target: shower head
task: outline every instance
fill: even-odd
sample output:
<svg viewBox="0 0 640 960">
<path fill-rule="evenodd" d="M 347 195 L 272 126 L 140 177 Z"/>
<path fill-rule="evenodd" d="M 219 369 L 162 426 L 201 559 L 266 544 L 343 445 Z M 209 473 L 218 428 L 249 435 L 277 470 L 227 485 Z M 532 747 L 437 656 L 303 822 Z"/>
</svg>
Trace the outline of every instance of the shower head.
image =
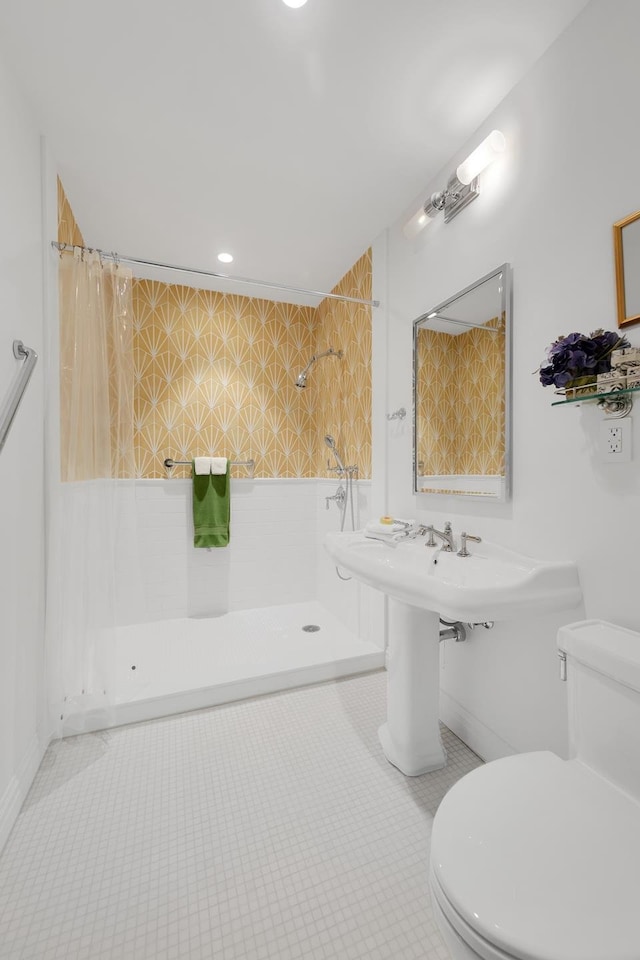
<svg viewBox="0 0 640 960">
<path fill-rule="evenodd" d="M 343 351 L 341 350 L 336 351 L 331 347 L 326 351 L 317 355 L 313 355 L 303 371 L 299 373 L 295 381 L 295 386 L 301 389 L 306 388 L 308 373 L 310 369 L 317 360 L 329 356 L 334 356 L 341 360 L 343 356 Z"/>
<path fill-rule="evenodd" d="M 329 435 L 325 435 L 324 441 L 328 448 L 332 450 L 337 464 L 340 470 L 345 471 L 346 469 L 344 464 L 337 450 L 336 444 L 333 436 Z"/>
</svg>

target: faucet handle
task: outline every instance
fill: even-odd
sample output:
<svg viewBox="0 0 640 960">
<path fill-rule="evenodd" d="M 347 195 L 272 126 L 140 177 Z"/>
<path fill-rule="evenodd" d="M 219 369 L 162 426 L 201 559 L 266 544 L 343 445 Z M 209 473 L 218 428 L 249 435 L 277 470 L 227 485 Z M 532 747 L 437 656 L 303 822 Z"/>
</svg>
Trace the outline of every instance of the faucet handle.
<svg viewBox="0 0 640 960">
<path fill-rule="evenodd" d="M 477 536 L 467 534 L 466 532 L 462 532 L 460 539 L 460 549 L 457 554 L 458 556 L 462 557 L 466 557 L 471 555 L 467 548 L 467 542 L 471 541 L 479 543 L 482 542 L 481 538 Z"/>
<path fill-rule="evenodd" d="M 425 533 L 429 535 L 425 542 L 425 546 L 431 547 L 435 547 L 437 545 L 435 537 L 433 525 L 429 525 L 425 527 Z"/>
</svg>

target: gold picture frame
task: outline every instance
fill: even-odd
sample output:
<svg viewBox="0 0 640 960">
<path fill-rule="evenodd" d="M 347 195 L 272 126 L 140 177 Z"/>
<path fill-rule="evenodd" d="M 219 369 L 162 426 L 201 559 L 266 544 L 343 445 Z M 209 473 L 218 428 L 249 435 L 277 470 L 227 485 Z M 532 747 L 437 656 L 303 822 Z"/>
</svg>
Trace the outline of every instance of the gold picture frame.
<svg viewBox="0 0 640 960">
<path fill-rule="evenodd" d="M 640 322 L 640 210 L 613 224 L 617 306 L 618 328 Z M 630 284 L 631 277 L 635 287 L 634 296 L 629 298 Z M 627 237 L 622 236 L 626 229 Z M 629 229 L 635 225 L 633 232 Z M 627 278 L 625 281 L 625 267 Z"/>
</svg>

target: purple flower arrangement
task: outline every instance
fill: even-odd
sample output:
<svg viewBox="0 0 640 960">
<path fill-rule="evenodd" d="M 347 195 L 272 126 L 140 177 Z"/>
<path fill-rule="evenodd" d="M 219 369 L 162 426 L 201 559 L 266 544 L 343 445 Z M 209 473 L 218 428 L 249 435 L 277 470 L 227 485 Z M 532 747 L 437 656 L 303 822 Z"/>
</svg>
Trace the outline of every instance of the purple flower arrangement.
<svg viewBox="0 0 640 960">
<path fill-rule="evenodd" d="M 611 352 L 615 349 L 621 349 L 631 346 L 625 337 L 620 337 L 617 332 L 599 329 L 587 336 L 578 332 L 562 336 L 547 348 L 547 365 L 540 367 L 539 372 L 540 381 L 543 386 L 553 385 L 558 388 L 565 388 L 570 381 L 580 378 L 589 377 L 595 379 L 598 374 L 609 372 L 611 368 Z"/>
</svg>

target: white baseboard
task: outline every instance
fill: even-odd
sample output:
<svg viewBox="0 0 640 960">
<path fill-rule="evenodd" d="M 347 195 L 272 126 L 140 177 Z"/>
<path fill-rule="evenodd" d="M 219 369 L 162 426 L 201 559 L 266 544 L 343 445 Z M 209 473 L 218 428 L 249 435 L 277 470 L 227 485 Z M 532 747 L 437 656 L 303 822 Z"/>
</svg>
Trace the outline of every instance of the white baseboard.
<svg viewBox="0 0 640 960">
<path fill-rule="evenodd" d="M 518 751 L 470 713 L 448 694 L 440 690 L 440 719 L 450 730 L 483 760 L 489 761 L 516 754 Z"/>
<path fill-rule="evenodd" d="M 0 853 L 4 847 L 42 760 L 48 744 L 34 735 L 18 769 L 11 779 L 0 799 Z"/>
</svg>

